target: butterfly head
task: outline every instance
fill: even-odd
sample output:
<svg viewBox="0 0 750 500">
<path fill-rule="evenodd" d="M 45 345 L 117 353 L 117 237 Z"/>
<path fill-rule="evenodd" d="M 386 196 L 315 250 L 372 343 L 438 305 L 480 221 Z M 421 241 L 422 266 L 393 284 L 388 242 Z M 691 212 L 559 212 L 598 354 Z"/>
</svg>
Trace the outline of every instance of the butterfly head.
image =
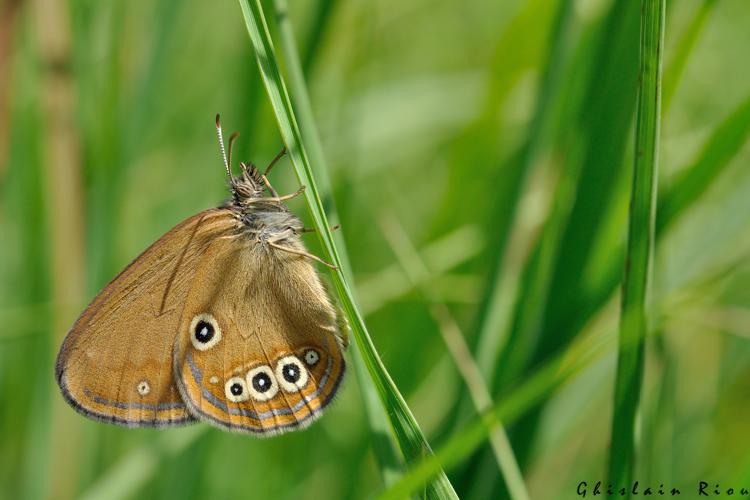
<svg viewBox="0 0 750 500">
<path fill-rule="evenodd" d="M 234 202 L 241 205 L 250 200 L 261 198 L 266 187 L 263 174 L 252 164 L 247 164 L 240 161 L 240 166 L 242 170 L 242 174 L 238 176 L 232 176 L 229 180 Z"/>
<path fill-rule="evenodd" d="M 271 187 L 266 177 L 278 160 L 287 153 L 285 148 L 273 159 L 264 172 L 260 172 L 252 163 L 239 162 L 242 172 L 241 176 L 236 176 L 232 175 L 232 151 L 233 145 L 239 134 L 236 132 L 231 135 L 229 139 L 229 148 L 225 149 L 222 130 L 218 113 L 216 116 L 216 127 L 219 144 L 224 166 L 228 177 L 232 194 L 232 203 L 239 207 L 250 205 L 263 197 L 263 193 L 267 189 L 275 196 L 277 195 Z"/>
</svg>

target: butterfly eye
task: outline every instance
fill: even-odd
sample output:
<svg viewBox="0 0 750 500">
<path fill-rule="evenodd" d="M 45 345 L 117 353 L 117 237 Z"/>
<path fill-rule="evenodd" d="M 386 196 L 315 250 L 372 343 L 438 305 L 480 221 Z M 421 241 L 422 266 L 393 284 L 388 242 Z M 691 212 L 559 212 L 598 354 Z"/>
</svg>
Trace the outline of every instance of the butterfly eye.
<svg viewBox="0 0 750 500">
<path fill-rule="evenodd" d="M 209 349 L 218 343 L 222 336 L 221 331 L 215 318 L 209 314 L 204 313 L 194 317 L 190 326 L 190 335 L 193 346 L 200 351 L 204 351 Z"/>
<path fill-rule="evenodd" d="M 248 388 L 251 396 L 258 401 L 266 401 L 274 397 L 278 391 L 278 384 L 271 369 L 266 365 L 261 365 L 250 370 L 247 375 Z"/>
<path fill-rule="evenodd" d="M 315 366 L 318 362 L 320 358 L 319 354 L 316 350 L 312 349 L 308 349 L 304 354 L 304 359 L 305 363 L 309 366 Z"/>
<path fill-rule="evenodd" d="M 233 377 L 228 380 L 225 385 L 225 394 L 228 400 L 236 403 L 246 401 L 250 397 L 245 380 L 240 377 Z"/>
<path fill-rule="evenodd" d="M 303 388 L 308 383 L 308 374 L 307 370 L 296 356 L 287 356 L 277 361 L 276 371 L 276 375 L 282 388 L 288 392 L 296 392 Z"/>
</svg>

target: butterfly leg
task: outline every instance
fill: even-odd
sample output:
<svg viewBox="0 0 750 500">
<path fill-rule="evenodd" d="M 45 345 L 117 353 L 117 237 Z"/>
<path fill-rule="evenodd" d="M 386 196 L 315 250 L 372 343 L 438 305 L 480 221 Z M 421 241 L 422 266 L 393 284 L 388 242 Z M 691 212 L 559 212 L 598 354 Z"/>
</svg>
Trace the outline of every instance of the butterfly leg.
<svg viewBox="0 0 750 500">
<path fill-rule="evenodd" d="M 267 241 L 268 244 L 274 248 L 290 253 L 303 256 L 314 260 L 332 269 L 337 269 L 337 266 L 333 265 L 314 255 L 307 252 L 294 249 L 279 245 L 271 241 Z"/>
<path fill-rule="evenodd" d="M 265 176 L 267 176 L 271 170 L 275 165 L 286 153 L 287 151 L 285 146 L 281 150 L 274 158 L 269 164 L 266 168 L 263 174 Z"/>
<path fill-rule="evenodd" d="M 273 197 L 278 198 L 279 196 L 277 192 L 275 190 L 271 185 L 265 174 L 261 176 L 261 177 L 266 186 Z"/>
<path fill-rule="evenodd" d="M 278 194 L 272 186 L 267 178 L 268 174 L 278 161 L 285 155 L 287 151 L 284 146 L 281 150 L 268 165 L 265 170 L 261 177 L 264 183 L 274 198 L 279 198 Z"/>
<path fill-rule="evenodd" d="M 244 202 L 248 204 L 267 202 L 281 202 L 289 200 L 294 198 L 302 194 L 305 190 L 305 186 L 303 184 L 298 190 L 293 193 L 286 195 L 282 196 L 278 196 L 274 190 L 272 193 L 277 195 L 274 196 L 262 198 L 261 197 L 248 199 Z"/>
<path fill-rule="evenodd" d="M 269 201 L 280 202 L 292 199 L 302 194 L 305 190 L 305 186 L 303 184 L 298 190 L 293 193 L 287 195 L 264 198 L 263 201 Z"/>
<path fill-rule="evenodd" d="M 318 231 L 314 228 L 304 228 L 299 232 L 304 233 L 310 233 Z M 337 230 L 341 228 L 340 223 L 329 228 L 331 232 L 335 232 Z"/>
</svg>

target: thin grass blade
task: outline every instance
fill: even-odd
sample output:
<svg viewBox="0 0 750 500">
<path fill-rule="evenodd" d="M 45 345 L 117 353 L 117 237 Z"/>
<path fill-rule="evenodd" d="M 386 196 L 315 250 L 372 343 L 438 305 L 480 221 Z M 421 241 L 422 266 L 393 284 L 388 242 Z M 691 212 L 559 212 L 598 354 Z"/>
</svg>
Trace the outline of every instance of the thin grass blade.
<svg viewBox="0 0 750 500">
<path fill-rule="evenodd" d="M 644 366 L 645 339 L 650 315 L 649 304 L 649 290 L 651 281 L 656 213 L 656 202 L 660 121 L 660 93 L 664 31 L 665 0 L 642 0 L 640 51 L 640 78 L 636 122 L 635 154 L 625 266 L 621 305 L 619 343 L 609 461 L 609 481 L 617 487 L 624 487 L 632 482 L 637 449 L 636 423 L 639 406 Z"/>
<path fill-rule="evenodd" d="M 275 15 L 279 31 L 280 44 L 290 82 L 291 101 L 299 118 L 300 132 L 310 156 L 311 164 L 317 165 L 319 191 L 332 225 L 338 224 L 338 219 L 329 179 L 327 164 L 316 125 L 305 81 L 304 73 L 297 50 L 293 29 L 289 18 L 286 0 L 274 0 Z M 400 457 L 389 429 L 388 419 L 384 407 L 380 404 L 374 383 L 368 375 L 360 351 L 353 351 L 354 367 L 361 388 L 365 409 L 373 439 L 373 448 L 384 482 L 388 485 L 400 475 L 401 465 Z M 338 235 L 336 241 L 344 273 L 351 282 L 352 275 L 349 260 L 342 236 Z M 320 17 L 332 7 L 332 2 L 326 1 L 321 6 Z M 323 19 L 316 18 L 315 30 L 322 31 Z"/>
<path fill-rule="evenodd" d="M 430 447 L 406 403 L 384 366 L 376 351 L 342 269 L 342 261 L 336 246 L 313 175 L 309 158 L 290 99 L 280 72 L 264 14 L 259 1 L 240 0 L 240 4 L 254 49 L 259 68 L 284 140 L 295 168 L 300 183 L 307 186 L 305 198 L 327 259 L 337 267 L 332 273 L 332 280 L 342 307 L 351 327 L 354 338 L 368 372 L 374 383 L 402 453 L 408 463 L 432 454 Z M 445 474 L 441 472 L 435 480 L 426 486 L 425 494 L 429 498 L 458 498 Z"/>
</svg>

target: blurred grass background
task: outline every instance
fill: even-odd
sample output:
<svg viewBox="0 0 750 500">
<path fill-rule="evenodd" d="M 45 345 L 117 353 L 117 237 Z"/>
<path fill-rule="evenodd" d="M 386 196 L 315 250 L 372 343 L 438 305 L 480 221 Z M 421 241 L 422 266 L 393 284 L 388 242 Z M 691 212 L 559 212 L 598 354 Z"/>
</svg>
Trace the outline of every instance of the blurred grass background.
<svg viewBox="0 0 750 500">
<path fill-rule="evenodd" d="M 446 324 L 466 340 L 495 402 L 505 401 L 524 382 L 541 373 L 547 389 L 516 412 L 506 428 L 531 498 L 572 498 L 578 483 L 606 478 L 617 344 L 558 384 L 548 362 L 570 353 L 577 340 L 609 338 L 616 331 L 633 157 L 633 124 L 637 84 L 639 3 L 628 0 L 561 0 L 434 2 L 303 0 L 288 5 L 355 279 L 354 285 L 376 347 L 434 449 L 460 437 L 477 413 L 444 339 Z M 325 417 L 309 430 L 264 441 L 228 434 L 203 425 L 167 431 L 121 429 L 84 420 L 61 400 L 52 376 L 53 358 L 68 327 L 93 295 L 141 250 L 184 217 L 217 204 L 227 195 L 212 123 L 218 111 L 227 130 L 239 129 L 238 157 L 264 165 L 282 145 L 258 72 L 238 4 L 185 1 L 1 0 L 0 5 L 0 238 L 0 498 L 369 498 L 384 488 L 357 379 L 351 375 Z M 704 477 L 750 483 L 749 433 L 745 426 L 750 385 L 750 168 L 750 68 L 744 63 L 749 45 L 750 8 L 745 0 L 668 1 L 652 331 L 647 340 L 639 426 L 640 443 L 635 478 L 684 487 Z M 508 495 L 491 446 L 485 445 L 469 455 L 459 454 L 447 473 L 460 498 L 502 498 Z M 273 172 L 276 189 L 292 192 L 297 185 L 288 163 Z M 419 271 L 403 257 L 410 244 L 425 267 Z M 297 199 L 291 208 L 309 222 L 305 205 Z M 263 3 L 272 22 L 274 6 Z"/>
</svg>

